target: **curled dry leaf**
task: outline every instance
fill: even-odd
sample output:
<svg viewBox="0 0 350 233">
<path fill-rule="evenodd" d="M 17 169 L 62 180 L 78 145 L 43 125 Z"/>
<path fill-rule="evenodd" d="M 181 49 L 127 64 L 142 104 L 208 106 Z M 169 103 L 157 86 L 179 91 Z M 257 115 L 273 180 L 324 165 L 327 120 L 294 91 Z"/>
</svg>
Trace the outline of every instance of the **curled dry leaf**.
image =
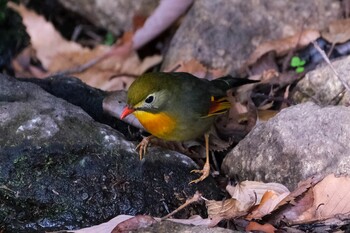
<svg viewBox="0 0 350 233">
<path fill-rule="evenodd" d="M 287 37 L 283 39 L 275 40 L 267 42 L 264 43 L 257 47 L 246 62 L 246 66 L 249 66 L 253 64 L 261 57 L 265 54 L 271 51 L 276 51 L 277 56 L 280 56 L 285 54 L 292 49 L 297 48 L 297 49 L 305 46 L 320 37 L 320 33 L 318 31 L 314 30 L 303 30 L 302 32 L 297 34 L 293 36 Z"/>
<path fill-rule="evenodd" d="M 269 190 L 264 193 L 264 194 L 259 205 L 245 218 L 249 220 L 256 219 L 260 219 L 264 216 L 270 214 L 274 209 L 289 193 L 290 192 L 281 193 L 283 194 L 278 194 L 273 191 Z"/>
<path fill-rule="evenodd" d="M 272 191 L 276 193 L 276 195 L 280 195 L 282 194 L 289 193 L 289 191 L 284 185 L 277 183 L 266 183 L 254 181 L 244 181 L 234 186 L 228 185 L 226 188 L 227 192 L 232 196 L 230 197 L 243 201 L 248 201 L 252 198 L 250 197 L 255 197 L 256 203 L 256 205 L 260 203 L 262 198 L 266 191 Z"/>
<path fill-rule="evenodd" d="M 230 194 L 232 198 L 227 200 L 221 201 L 206 201 L 208 211 L 208 215 L 212 218 L 230 219 L 240 217 L 248 214 L 250 210 L 255 204 L 260 203 L 264 193 L 268 190 L 275 190 L 273 191 L 269 191 L 279 196 L 284 195 L 288 195 L 289 191 L 286 187 L 280 184 L 274 183 L 266 183 L 251 181 L 244 181 L 234 187 L 229 185 L 225 188 Z M 279 203 L 277 201 L 276 205 Z"/>
<path fill-rule="evenodd" d="M 323 38 L 327 40 L 329 42 L 334 44 L 339 43 L 343 43 L 349 40 L 350 40 L 350 19 L 341 19 L 331 22 L 329 25 L 328 30 L 321 33 Z"/>
<path fill-rule="evenodd" d="M 222 201 L 216 201 L 210 200 L 206 201 L 206 204 L 209 218 L 216 219 L 228 219 L 237 218 L 246 215 L 251 207 L 253 206 L 255 202 L 253 199 L 249 202 L 242 202 L 233 198 L 232 198 Z"/>
</svg>

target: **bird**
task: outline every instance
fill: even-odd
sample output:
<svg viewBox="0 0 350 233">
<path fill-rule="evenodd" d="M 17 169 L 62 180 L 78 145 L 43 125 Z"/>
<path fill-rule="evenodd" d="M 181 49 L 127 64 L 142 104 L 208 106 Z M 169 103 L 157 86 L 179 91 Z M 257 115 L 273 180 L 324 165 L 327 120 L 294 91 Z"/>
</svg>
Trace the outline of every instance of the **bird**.
<svg viewBox="0 0 350 233">
<path fill-rule="evenodd" d="M 132 113 L 152 136 L 144 139 L 137 147 L 140 147 L 140 160 L 145 152 L 150 138 L 155 137 L 168 141 L 186 141 L 196 139 L 204 135 L 205 143 L 206 161 L 202 170 L 192 170 L 191 172 L 203 174 L 198 178 L 189 183 L 197 183 L 208 177 L 210 172 L 209 155 L 209 131 L 217 116 L 223 114 L 230 108 L 230 104 L 227 98 L 227 91 L 232 88 L 251 83 L 254 83 L 258 81 L 242 78 L 237 78 L 229 75 L 213 80 L 201 79 L 189 73 L 183 72 L 150 72 L 139 76 L 131 85 L 128 90 L 126 105 L 123 110 L 120 118 L 123 119 Z"/>
</svg>

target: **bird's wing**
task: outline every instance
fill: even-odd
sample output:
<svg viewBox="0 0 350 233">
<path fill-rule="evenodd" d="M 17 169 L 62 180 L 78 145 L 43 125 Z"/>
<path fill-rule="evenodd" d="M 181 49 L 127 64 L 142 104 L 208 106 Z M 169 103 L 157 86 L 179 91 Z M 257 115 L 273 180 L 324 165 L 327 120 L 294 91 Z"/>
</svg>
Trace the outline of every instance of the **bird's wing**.
<svg viewBox="0 0 350 233">
<path fill-rule="evenodd" d="M 217 115 L 223 114 L 224 113 L 231 107 L 230 102 L 226 99 L 228 98 L 224 97 L 218 99 L 213 96 L 211 98 L 211 103 L 208 114 L 204 116 L 203 117 L 203 118 L 212 116 Z"/>
</svg>

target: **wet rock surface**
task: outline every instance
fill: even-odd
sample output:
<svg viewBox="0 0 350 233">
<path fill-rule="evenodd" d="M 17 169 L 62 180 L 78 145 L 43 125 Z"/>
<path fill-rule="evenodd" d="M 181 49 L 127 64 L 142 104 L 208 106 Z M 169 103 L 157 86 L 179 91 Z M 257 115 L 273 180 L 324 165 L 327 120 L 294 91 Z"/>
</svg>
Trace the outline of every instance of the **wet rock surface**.
<svg viewBox="0 0 350 233">
<path fill-rule="evenodd" d="M 34 84 L 18 81 L 14 78 L 1 75 L 0 82 L 0 228 L 8 232 L 31 232 L 81 228 L 104 222 L 120 214 L 149 214 L 153 216 L 162 216 L 175 209 L 198 190 L 208 198 L 219 199 L 221 194 L 210 178 L 196 185 L 187 185 L 197 175 L 190 175 L 190 171 L 196 167 L 195 163 L 187 157 L 178 153 L 151 147 L 142 162 L 134 149 L 135 144 L 126 140 L 123 135 L 110 127 L 95 121 L 80 108 L 53 96 Z M 204 206 L 195 205 L 179 213 L 179 217 L 185 217 L 195 213 L 203 214 L 205 210 Z"/>
<path fill-rule="evenodd" d="M 241 179 L 257 180 L 261 181 L 282 183 L 292 190 L 296 187 L 297 183 L 315 174 L 319 175 L 332 173 L 341 174 L 350 174 L 350 108 L 342 106 L 333 106 L 321 107 L 313 103 L 309 102 L 284 109 L 274 117 L 265 123 L 259 123 L 225 158 L 222 167 L 223 171 L 231 176 L 237 176 Z"/>
</svg>

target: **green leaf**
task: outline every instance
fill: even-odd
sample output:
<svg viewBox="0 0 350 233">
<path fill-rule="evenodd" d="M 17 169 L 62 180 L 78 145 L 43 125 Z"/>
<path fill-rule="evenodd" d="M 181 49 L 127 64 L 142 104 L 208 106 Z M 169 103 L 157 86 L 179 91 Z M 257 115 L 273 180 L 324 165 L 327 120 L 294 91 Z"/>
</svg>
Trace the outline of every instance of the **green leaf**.
<svg viewBox="0 0 350 233">
<path fill-rule="evenodd" d="M 299 73 L 298 74 L 303 72 L 305 70 L 304 67 L 297 67 L 295 71 L 297 72 L 295 73 Z"/>
<path fill-rule="evenodd" d="M 104 43 L 105 45 L 109 45 L 109 46 L 113 45 L 116 39 L 114 35 L 110 32 L 107 32 L 106 36 L 105 37 Z"/>
<path fill-rule="evenodd" d="M 297 67 L 304 66 L 306 62 L 307 61 L 303 60 L 296 56 L 295 56 L 293 57 L 292 57 L 290 65 L 292 66 L 290 67 Z"/>
<path fill-rule="evenodd" d="M 291 65 L 293 67 L 298 67 L 301 61 L 301 59 L 299 57 L 295 56 L 293 56 L 291 60 L 290 66 Z"/>
</svg>

